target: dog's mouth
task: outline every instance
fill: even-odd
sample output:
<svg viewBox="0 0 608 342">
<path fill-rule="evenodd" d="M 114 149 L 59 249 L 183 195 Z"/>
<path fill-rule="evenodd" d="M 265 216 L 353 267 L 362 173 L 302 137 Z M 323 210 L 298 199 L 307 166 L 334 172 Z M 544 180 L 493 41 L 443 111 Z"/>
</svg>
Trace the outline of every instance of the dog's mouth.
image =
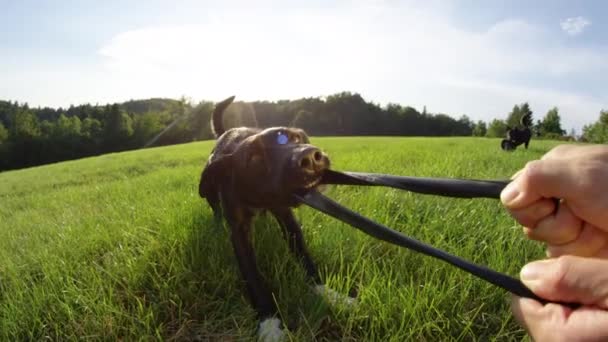
<svg viewBox="0 0 608 342">
<path fill-rule="evenodd" d="M 317 176 L 307 178 L 296 187 L 290 195 L 297 194 L 295 195 L 303 196 L 313 190 L 322 191 L 326 188 L 323 184 L 323 178 L 322 174 Z"/>
<path fill-rule="evenodd" d="M 307 177 L 302 181 L 298 187 L 298 190 L 303 190 L 305 191 L 310 190 L 315 188 L 320 184 L 323 179 L 323 175 L 318 175 L 311 177 Z"/>
<path fill-rule="evenodd" d="M 314 188 L 318 185 L 319 185 L 322 179 L 322 176 L 320 175 L 306 181 L 305 182 L 301 188 L 304 190 L 309 190 Z"/>
</svg>

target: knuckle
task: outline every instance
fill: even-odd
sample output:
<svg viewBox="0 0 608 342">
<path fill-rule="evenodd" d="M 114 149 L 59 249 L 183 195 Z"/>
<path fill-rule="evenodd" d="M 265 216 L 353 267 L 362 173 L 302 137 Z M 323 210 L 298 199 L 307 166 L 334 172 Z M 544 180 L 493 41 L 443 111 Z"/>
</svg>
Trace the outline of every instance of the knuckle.
<svg viewBox="0 0 608 342">
<path fill-rule="evenodd" d="M 560 208 L 556 217 L 549 217 L 542 222 L 543 227 L 550 241 L 547 242 L 557 245 L 564 245 L 575 241 L 580 235 L 582 228 L 581 222 L 576 220 L 577 219 L 573 215 L 564 213 L 564 209 Z"/>
<path fill-rule="evenodd" d="M 553 261 L 550 267 L 546 269 L 546 273 L 539 278 L 539 287 L 543 289 L 547 294 L 557 295 L 563 291 L 566 287 L 565 281 L 572 263 L 572 256 L 563 254 L 550 246 L 546 250 L 547 257 L 553 260 Z"/>
<path fill-rule="evenodd" d="M 551 149 L 551 150 L 541 157 L 541 160 L 552 159 L 554 158 L 558 158 L 562 157 L 567 154 L 568 151 L 571 150 L 571 145 L 561 144 Z"/>
<path fill-rule="evenodd" d="M 572 147 L 572 145 L 566 144 L 560 144 L 554 148 L 553 151 L 555 151 L 555 153 L 563 153 L 570 150 Z"/>
<path fill-rule="evenodd" d="M 526 207 L 514 212 L 514 216 L 521 225 L 527 227 L 531 230 L 535 230 L 539 225 L 542 221 L 544 223 L 549 215 L 554 211 L 554 206 L 552 202 L 548 201 L 538 201 Z"/>
<path fill-rule="evenodd" d="M 535 218 L 530 216 L 525 217 L 521 218 L 519 222 L 524 226 L 530 229 L 531 230 L 535 230 L 538 224 L 538 219 Z M 535 231 L 534 236 L 538 237 L 538 235 Z"/>
<path fill-rule="evenodd" d="M 559 257 L 556 261 L 555 265 L 556 269 L 556 272 L 561 275 L 566 274 L 569 269 L 571 264 L 572 264 L 574 257 L 570 255 L 565 255 L 561 257 Z"/>
<path fill-rule="evenodd" d="M 521 225 L 528 228 L 529 230 L 533 230 L 537 224 L 537 220 L 531 215 L 529 208 L 524 208 L 526 209 L 516 210 L 512 211 L 511 213 L 514 219 Z M 525 232 L 527 233 L 534 234 L 531 232 Z"/>
<path fill-rule="evenodd" d="M 591 183 L 596 183 L 601 181 L 605 179 L 606 175 L 606 167 L 607 166 L 602 163 L 594 162 L 592 162 L 587 166 L 585 174 L 588 179 L 589 179 Z"/>
<path fill-rule="evenodd" d="M 560 248 L 549 244 L 546 250 L 546 256 L 549 258 L 557 258 L 563 255 L 563 254 Z"/>
<path fill-rule="evenodd" d="M 540 201 L 534 213 L 534 214 L 538 221 L 547 217 L 555 212 L 555 204 L 553 200 L 547 199 L 545 199 Z"/>
<path fill-rule="evenodd" d="M 560 313 L 562 311 L 554 305 L 548 304 L 535 315 L 529 318 L 535 322 L 530 325 L 528 330 L 534 341 L 550 341 L 555 342 L 570 341 L 574 340 L 569 335 L 567 329 L 563 329 L 564 323 Z"/>
<path fill-rule="evenodd" d="M 526 176 L 532 181 L 536 178 L 540 176 L 541 176 L 542 168 L 543 164 L 541 160 L 534 160 L 526 163 L 525 168 L 524 168 Z"/>
<path fill-rule="evenodd" d="M 564 248 L 564 246 L 568 245 L 574 242 L 578 236 L 576 233 L 571 230 L 563 230 L 555 229 L 558 233 L 548 236 L 547 242 L 552 244 L 558 247 Z M 565 254 L 563 253 L 553 253 L 555 254 Z M 558 256 L 554 255 L 552 256 Z"/>
<path fill-rule="evenodd" d="M 555 262 L 553 271 L 550 277 L 549 276 L 550 282 L 548 285 L 557 291 L 563 287 L 566 277 L 569 272 L 574 259 L 574 257 L 570 255 L 562 255 L 557 258 Z"/>
<path fill-rule="evenodd" d="M 572 339 L 572 336 L 569 336 L 568 332 L 566 332 L 559 328 L 560 327 L 557 323 L 553 322 L 549 322 L 550 328 L 545 328 L 551 332 L 548 332 L 546 338 L 541 338 L 536 340 L 541 341 L 545 341 L 562 342 L 578 340 L 576 339 L 578 338 Z"/>
<path fill-rule="evenodd" d="M 606 172 L 605 167 L 603 167 L 597 163 L 586 163 L 579 166 L 578 175 L 578 187 L 581 193 L 592 194 L 596 192 L 598 184 L 601 184 L 605 178 Z"/>
</svg>

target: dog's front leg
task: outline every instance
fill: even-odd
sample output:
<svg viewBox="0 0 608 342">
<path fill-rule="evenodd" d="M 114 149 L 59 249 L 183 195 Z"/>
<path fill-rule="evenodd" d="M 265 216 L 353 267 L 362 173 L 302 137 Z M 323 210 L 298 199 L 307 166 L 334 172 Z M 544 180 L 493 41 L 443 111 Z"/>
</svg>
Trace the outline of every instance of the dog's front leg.
<svg viewBox="0 0 608 342">
<path fill-rule="evenodd" d="M 255 256 L 249 235 L 251 227 L 249 219 L 248 222 L 242 222 L 235 225 L 231 225 L 231 240 L 240 271 L 246 283 L 247 290 L 254 307 L 261 318 L 269 317 L 275 315 L 277 311 L 271 293 L 268 289 L 257 267 Z"/>
<path fill-rule="evenodd" d="M 302 263 L 306 271 L 308 278 L 313 282 L 315 292 L 324 297 L 333 304 L 342 304 L 351 305 L 356 303 L 356 299 L 341 294 L 327 287 L 322 282 L 318 273 L 317 268 L 308 251 L 305 244 L 300 224 L 296 220 L 292 210 L 289 208 L 276 208 L 271 210 L 283 229 L 284 236 L 287 241 L 292 252 Z"/>
<path fill-rule="evenodd" d="M 276 208 L 271 210 L 271 211 L 281 226 L 282 228 L 284 237 L 287 241 L 291 251 L 299 260 L 303 265 L 306 271 L 308 278 L 316 285 L 321 285 L 322 283 L 315 264 L 308 251 L 305 244 L 301 228 L 294 215 L 292 210 L 286 207 L 284 208 Z"/>
<path fill-rule="evenodd" d="M 275 317 L 278 311 L 271 293 L 258 269 L 254 252 L 250 237 L 252 228 L 252 222 L 253 214 L 245 208 L 234 204 L 227 201 L 223 201 L 224 210 L 226 217 L 231 229 L 231 240 L 240 271 L 245 281 L 250 300 L 260 319 L 260 325 L 258 331 L 258 338 L 262 341 L 281 341 L 285 335 L 282 329 L 280 320 Z"/>
<path fill-rule="evenodd" d="M 222 210 L 221 205 L 220 194 L 216 189 L 212 189 L 214 190 L 208 193 L 206 198 L 208 203 L 212 209 L 214 215 L 214 219 L 218 225 L 221 224 L 222 218 Z"/>
</svg>

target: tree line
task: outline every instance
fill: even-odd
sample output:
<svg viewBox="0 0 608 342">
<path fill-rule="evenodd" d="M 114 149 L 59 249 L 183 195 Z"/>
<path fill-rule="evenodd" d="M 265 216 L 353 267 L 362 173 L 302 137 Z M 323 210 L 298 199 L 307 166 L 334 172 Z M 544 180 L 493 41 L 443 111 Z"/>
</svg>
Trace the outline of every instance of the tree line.
<svg viewBox="0 0 608 342">
<path fill-rule="evenodd" d="M 482 121 L 477 122 L 473 129 L 473 136 L 500 137 L 504 137 L 508 129 L 518 127 L 522 129 L 521 118 L 529 114 L 533 123 L 533 112 L 527 102 L 514 106 L 512 110 L 508 113 L 506 120 L 496 119 L 492 120 L 487 125 Z M 534 136 L 549 139 L 556 139 L 565 138 L 566 132 L 561 126 L 561 118 L 557 107 L 552 107 L 541 120 L 537 120 L 530 128 Z M 574 132 L 567 138 L 574 138 Z"/>
<path fill-rule="evenodd" d="M 193 103 L 183 98 L 178 100 L 157 98 L 102 105 L 87 104 L 65 108 L 32 108 L 27 105 L 9 101 L 0 101 L 0 170 L 7 170 L 107 153 L 141 148 L 145 146 L 156 146 L 182 143 L 213 138 L 210 126 L 210 118 L 215 103 L 207 101 Z M 245 125 L 262 127 L 277 126 L 296 126 L 302 128 L 312 135 L 333 135 L 342 136 L 362 135 L 427 136 L 477 136 L 502 137 L 508 127 L 517 127 L 520 117 L 531 111 L 527 103 L 515 106 L 504 121 L 496 119 L 487 124 L 483 121 L 473 122 L 464 114 L 457 119 L 442 113 L 428 113 L 425 106 L 421 112 L 412 107 L 392 103 L 385 106 L 366 101 L 357 93 L 343 92 L 328 96 L 276 101 L 236 102 L 228 108 L 225 114 L 225 127 L 232 127 Z M 561 129 L 558 108 L 553 108 L 533 128 L 536 134 L 554 138 L 563 136 L 565 132 Z M 585 129 L 589 142 L 607 138 L 608 113 L 603 112 L 600 122 Z"/>
</svg>

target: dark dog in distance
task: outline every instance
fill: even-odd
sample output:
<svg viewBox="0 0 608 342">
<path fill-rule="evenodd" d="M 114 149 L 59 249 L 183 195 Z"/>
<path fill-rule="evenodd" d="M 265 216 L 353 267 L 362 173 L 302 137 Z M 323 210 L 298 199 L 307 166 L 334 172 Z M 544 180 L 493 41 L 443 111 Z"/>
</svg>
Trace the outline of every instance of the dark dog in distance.
<svg viewBox="0 0 608 342">
<path fill-rule="evenodd" d="M 516 149 L 518 145 L 524 144 L 526 149 L 528 149 L 529 144 L 532 134 L 531 129 L 532 125 L 531 112 L 521 117 L 520 122 L 521 127 L 517 127 L 513 128 L 507 127 L 506 138 L 502 140 L 501 144 L 501 148 L 506 151 L 512 151 Z"/>
<path fill-rule="evenodd" d="M 225 130 L 222 122 L 223 112 L 235 98 L 231 97 L 217 104 L 212 115 L 212 125 L 217 142 L 202 173 L 199 186 L 199 195 L 207 200 L 217 218 L 225 217 L 230 229 L 230 236 L 239 269 L 245 281 L 250 300 L 260 319 L 258 334 L 259 339 L 268 341 L 281 339 L 284 335 L 273 296 L 258 269 L 251 241 L 252 221 L 257 214 L 263 211 L 270 212 L 277 220 L 291 251 L 301 262 L 306 272 L 307 277 L 317 293 L 326 294 L 331 299 L 341 299 L 348 304 L 354 300 L 339 294 L 329 289 L 325 288 L 304 242 L 301 228 L 291 209 L 297 205 L 290 196 L 296 191 L 316 188 L 320 182 L 323 172 L 331 166 L 327 155 L 309 143 L 309 138 L 303 130 L 289 127 L 274 127 L 265 129 L 242 127 Z"/>
</svg>

